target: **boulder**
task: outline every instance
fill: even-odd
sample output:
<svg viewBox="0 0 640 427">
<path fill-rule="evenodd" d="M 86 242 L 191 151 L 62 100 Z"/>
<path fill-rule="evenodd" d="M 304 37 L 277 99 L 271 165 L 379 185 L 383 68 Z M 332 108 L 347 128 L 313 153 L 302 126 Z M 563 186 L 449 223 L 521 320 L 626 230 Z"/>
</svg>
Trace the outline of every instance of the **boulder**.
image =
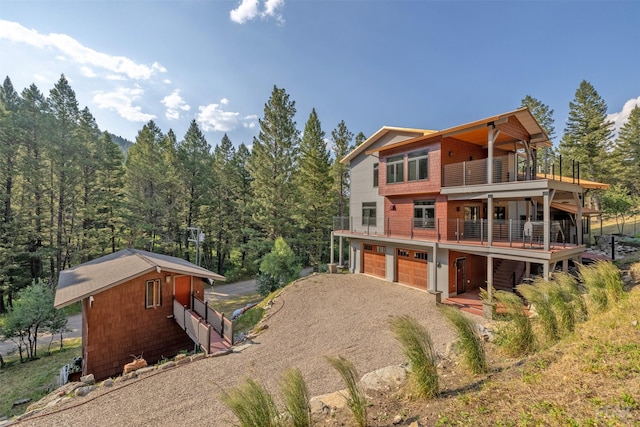
<svg viewBox="0 0 640 427">
<path fill-rule="evenodd" d="M 363 376 L 360 382 L 361 387 L 367 390 L 376 390 L 378 391 L 392 388 L 396 388 L 404 383 L 406 379 L 407 373 L 404 367 L 397 365 L 394 365 L 386 367 L 368 373 Z"/>
</svg>

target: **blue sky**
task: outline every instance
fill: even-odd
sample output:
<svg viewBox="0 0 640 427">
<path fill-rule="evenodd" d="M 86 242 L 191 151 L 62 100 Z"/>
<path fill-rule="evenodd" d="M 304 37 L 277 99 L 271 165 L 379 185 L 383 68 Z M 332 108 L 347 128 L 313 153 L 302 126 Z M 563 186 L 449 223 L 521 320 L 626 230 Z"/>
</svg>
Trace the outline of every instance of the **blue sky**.
<svg viewBox="0 0 640 427">
<path fill-rule="evenodd" d="M 508 1 L 242 0 L 148 0 L 126 1 L 88 0 L 0 0 L 0 77 L 9 76 L 18 92 L 34 82 L 46 95 L 63 72 L 70 81 L 81 107 L 88 106 L 100 127 L 132 140 L 147 121 L 153 119 L 165 133 L 171 128 L 181 140 L 191 121 L 196 118 L 212 147 L 219 143 L 225 131 L 234 143 L 250 144 L 258 132 L 258 122 L 274 85 L 285 88 L 296 104 L 298 129 L 302 130 L 311 110 L 315 107 L 327 135 L 343 119 L 350 130 L 370 135 L 384 125 L 433 129 L 442 129 L 518 108 L 524 95 L 532 95 L 555 110 L 556 144 L 562 135 L 570 103 L 582 79 L 589 81 L 606 101 L 612 118 L 619 126 L 636 103 L 640 104 L 640 1 Z"/>
</svg>

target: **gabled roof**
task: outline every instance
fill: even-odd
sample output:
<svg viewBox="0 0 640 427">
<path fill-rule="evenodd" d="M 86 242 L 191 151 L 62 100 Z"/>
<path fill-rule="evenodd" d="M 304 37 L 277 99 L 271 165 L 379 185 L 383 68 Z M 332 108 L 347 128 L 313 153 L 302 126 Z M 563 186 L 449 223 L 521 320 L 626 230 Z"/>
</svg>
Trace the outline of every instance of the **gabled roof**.
<svg viewBox="0 0 640 427">
<path fill-rule="evenodd" d="M 454 137 L 457 139 L 478 145 L 487 145 L 487 125 L 491 123 L 499 124 L 508 122 L 513 117 L 519 122 L 530 137 L 530 143 L 537 147 L 551 146 L 549 139 L 545 132 L 535 119 L 527 107 L 525 107 L 508 112 L 435 132 L 431 132 L 427 134 L 376 149 L 367 151 L 367 154 L 393 149 L 425 140 L 436 137 Z M 508 133 L 503 131 L 498 136 L 495 142 L 497 146 L 518 142 L 518 137 L 513 136 Z"/>
<path fill-rule="evenodd" d="M 352 159 L 365 150 L 370 146 L 376 141 L 388 133 L 393 131 L 398 132 L 410 133 L 414 133 L 418 136 L 422 136 L 430 134 L 436 131 L 431 130 L 408 128 L 384 126 L 376 132 L 348 154 L 344 158 L 340 160 L 340 163 L 349 163 Z"/>
<path fill-rule="evenodd" d="M 60 272 L 54 304 L 55 308 L 60 308 L 126 282 L 144 274 L 154 271 L 190 275 L 198 277 L 225 281 L 224 277 L 180 258 L 133 249 L 124 249 Z"/>
</svg>

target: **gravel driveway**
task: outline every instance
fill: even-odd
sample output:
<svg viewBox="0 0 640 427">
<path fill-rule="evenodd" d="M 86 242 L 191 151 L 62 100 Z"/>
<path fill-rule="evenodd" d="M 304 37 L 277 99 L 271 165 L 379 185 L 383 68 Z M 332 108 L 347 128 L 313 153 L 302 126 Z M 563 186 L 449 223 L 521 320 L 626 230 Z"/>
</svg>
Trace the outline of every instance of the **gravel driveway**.
<svg viewBox="0 0 640 427">
<path fill-rule="evenodd" d="M 271 391 L 277 393 L 280 376 L 287 368 L 296 367 L 301 370 L 312 396 L 335 391 L 344 387 L 337 373 L 328 365 L 323 356 L 341 355 L 352 361 L 361 374 L 404 361 L 399 346 L 388 329 L 387 322 L 392 315 L 406 314 L 416 318 L 429 329 L 437 350 L 442 352 L 454 336 L 427 293 L 362 275 L 344 274 L 321 274 L 303 279 L 285 289 L 269 312 L 268 328 L 254 340 L 254 344 L 238 353 L 216 358 L 209 358 L 148 375 L 112 388 L 102 388 L 85 397 L 72 399 L 64 406 L 50 408 L 58 412 L 25 420 L 19 425 L 56 426 L 98 425 L 102 426 L 145 425 L 161 426 L 194 425 L 228 426 L 236 424 L 234 416 L 219 400 L 220 391 L 233 386 L 245 376 L 261 381 Z"/>
</svg>

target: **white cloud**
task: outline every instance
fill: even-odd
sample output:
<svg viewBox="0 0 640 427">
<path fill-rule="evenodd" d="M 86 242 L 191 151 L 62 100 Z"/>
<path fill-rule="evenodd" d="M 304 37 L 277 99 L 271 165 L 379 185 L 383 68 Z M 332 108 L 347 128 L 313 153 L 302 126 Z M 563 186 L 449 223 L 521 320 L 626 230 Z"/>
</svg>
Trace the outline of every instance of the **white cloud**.
<svg viewBox="0 0 640 427">
<path fill-rule="evenodd" d="M 241 0 L 241 1 L 238 7 L 230 12 L 230 19 L 234 22 L 241 24 L 254 19 L 259 16 L 262 18 L 273 18 L 280 24 L 284 24 L 285 21 L 280 11 L 284 6 L 286 0 L 264 0 L 263 9 L 264 10 L 260 11 L 260 0 Z"/>
<path fill-rule="evenodd" d="M 96 77 L 96 73 L 90 68 L 86 66 L 82 66 L 80 69 L 81 73 L 86 77 L 87 77 L 91 78 Z"/>
<path fill-rule="evenodd" d="M 633 109 L 636 105 L 640 106 L 640 96 L 636 97 L 638 98 L 633 98 L 626 101 L 621 111 L 607 115 L 607 120 L 608 120 L 614 123 L 614 134 L 616 138 L 620 129 L 628 120 L 630 114 Z"/>
<path fill-rule="evenodd" d="M 179 94 L 180 90 L 176 89 L 173 93 L 169 95 L 164 97 L 161 102 L 167 107 L 166 113 L 166 117 L 171 120 L 176 120 L 180 118 L 180 111 L 189 111 L 191 107 L 189 106 Z"/>
<path fill-rule="evenodd" d="M 163 83 L 167 84 L 171 84 L 171 80 L 167 79 L 165 79 L 164 78 Z"/>
<path fill-rule="evenodd" d="M 233 130 L 238 126 L 240 113 L 234 112 L 224 111 L 220 105 L 226 105 L 221 100 L 219 104 L 214 103 L 204 106 L 199 106 L 199 113 L 197 117 L 197 120 L 204 131 L 216 131 L 225 132 Z"/>
<path fill-rule="evenodd" d="M 227 105 L 229 102 L 230 101 L 226 98 L 222 98 L 220 101 L 221 104 L 223 105 Z"/>
<path fill-rule="evenodd" d="M 234 22 L 241 24 L 254 19 L 258 14 L 258 7 L 259 3 L 258 0 L 241 0 L 240 5 L 235 9 L 230 12 L 230 19 Z"/>
<path fill-rule="evenodd" d="M 126 80 L 126 77 L 125 77 L 121 75 L 108 75 L 106 76 L 107 80 L 120 81 Z"/>
<path fill-rule="evenodd" d="M 91 66 L 129 77 L 138 80 L 146 80 L 156 73 L 163 73 L 167 71 L 162 65 L 155 63 L 150 66 L 136 63 L 127 57 L 111 55 L 96 51 L 83 45 L 68 35 L 55 33 L 41 34 L 34 30 L 25 27 L 16 22 L 0 20 L 0 38 L 14 42 L 23 43 L 40 48 L 49 48 L 57 50 L 63 55 L 62 60 L 70 60 L 84 66 Z"/>
<path fill-rule="evenodd" d="M 256 114 L 252 115 L 248 115 L 242 118 L 244 128 L 254 129 L 256 127 L 258 118 Z"/>
<path fill-rule="evenodd" d="M 122 118 L 134 122 L 146 122 L 157 117 L 152 114 L 143 113 L 140 106 L 134 106 L 133 101 L 138 100 L 144 91 L 140 88 L 126 88 L 122 87 L 113 92 L 99 92 L 94 96 L 92 100 L 100 108 L 112 110 L 116 111 Z"/>
</svg>

